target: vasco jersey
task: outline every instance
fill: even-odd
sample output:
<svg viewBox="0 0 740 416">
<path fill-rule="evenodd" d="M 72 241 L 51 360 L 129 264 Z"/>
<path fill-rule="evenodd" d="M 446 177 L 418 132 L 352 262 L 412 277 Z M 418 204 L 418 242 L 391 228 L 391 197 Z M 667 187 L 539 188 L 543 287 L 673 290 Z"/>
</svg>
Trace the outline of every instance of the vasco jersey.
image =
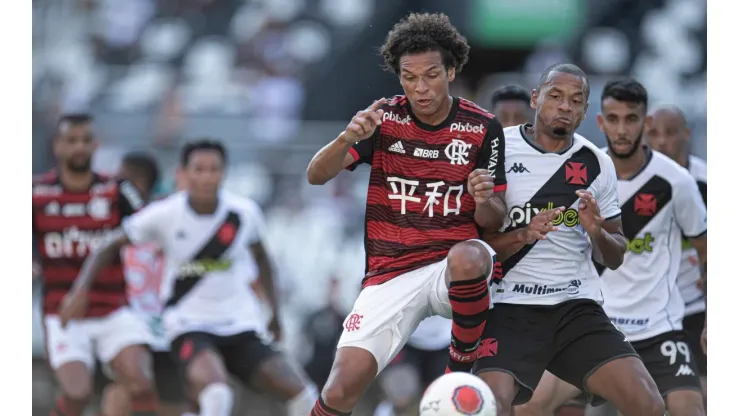
<svg viewBox="0 0 740 416">
<path fill-rule="evenodd" d="M 527 245 L 502 263 L 503 280 L 493 279 L 499 285 L 492 288 L 492 299 L 494 303 L 506 303 L 536 305 L 553 305 L 570 299 L 585 298 L 602 301 L 599 277 L 591 259 L 592 249 L 588 235 L 580 224 L 577 209 L 578 198 L 575 192 L 579 190 L 590 190 L 597 201 L 602 216 L 608 219 L 619 218 L 620 212 L 617 191 L 616 171 L 612 159 L 582 136 L 575 134 L 571 146 L 558 153 L 547 153 L 524 135 L 525 125 L 510 127 L 504 130 L 506 141 L 505 165 L 508 187 L 506 198 L 508 216 L 501 231 L 505 232 L 526 227 L 534 216 L 541 210 L 562 207 L 566 209 L 553 222 L 559 229 L 548 234 L 546 239 Z"/>
<path fill-rule="evenodd" d="M 474 219 L 475 201 L 467 191 L 468 176 L 475 168 L 487 169 L 494 178 L 496 193 L 506 190 L 506 179 L 503 170 L 504 144 L 501 124 L 489 113 L 471 102 L 461 98 L 455 98 L 448 116 L 440 125 L 433 126 L 423 123 L 415 117 L 405 96 L 397 96 L 384 105 L 383 121 L 372 137 L 356 144 L 349 150 L 355 161 L 348 169 L 353 170 L 361 163 L 371 164 L 366 211 L 366 274 L 362 287 L 381 284 L 399 275 L 444 259 L 452 246 L 465 240 L 479 238 L 479 231 Z"/>
<path fill-rule="evenodd" d="M 667 157 L 646 147 L 648 161 L 644 169 L 629 180 L 619 180 L 619 196 L 622 201 L 622 220 L 624 233 L 630 244 L 622 265 L 616 270 L 604 270 L 602 275 L 605 311 L 612 321 L 626 336 L 629 342 L 647 339 L 669 331 L 681 330 L 684 313 L 684 304 L 677 283 L 678 272 L 681 260 L 681 244 L 682 234 L 694 238 L 706 233 L 706 210 L 696 182 L 686 170 Z"/>
<path fill-rule="evenodd" d="M 685 303 L 685 315 L 687 316 L 702 312 L 706 309 L 706 305 L 702 291 L 697 285 L 701 275 L 698 263 L 698 255 L 691 245 L 688 239 L 684 237 L 682 243 L 682 258 L 678 278 L 678 285 Z M 706 206 L 707 200 L 707 167 L 705 161 L 690 154 L 687 168 L 690 174 L 698 184 L 700 192 Z"/>
<path fill-rule="evenodd" d="M 260 241 L 263 222 L 261 211 L 253 201 L 221 190 L 217 211 L 211 215 L 200 215 L 194 212 L 187 201 L 187 192 L 180 192 L 159 201 L 154 202 L 124 222 L 123 229 L 132 244 L 155 243 L 163 252 L 165 264 L 160 296 L 165 308 L 162 319 L 166 337 L 170 340 L 185 332 L 200 331 L 224 336 L 252 330 L 260 332 L 265 330 L 265 321 L 257 297 L 245 282 L 247 275 L 254 272 L 253 261 L 250 246 Z"/>
</svg>

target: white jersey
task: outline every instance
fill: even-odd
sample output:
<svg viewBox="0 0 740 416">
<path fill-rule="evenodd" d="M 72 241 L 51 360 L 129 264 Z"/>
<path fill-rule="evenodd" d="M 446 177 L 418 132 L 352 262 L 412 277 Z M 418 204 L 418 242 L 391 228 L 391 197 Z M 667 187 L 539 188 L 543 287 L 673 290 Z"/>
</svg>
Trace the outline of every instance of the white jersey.
<svg viewBox="0 0 740 416">
<path fill-rule="evenodd" d="M 165 306 L 162 319 L 166 336 L 170 341 L 179 335 L 188 332 L 199 331 L 225 336 L 247 331 L 265 332 L 266 321 L 256 296 L 245 282 L 255 270 L 250 248 L 252 244 L 261 241 L 262 214 L 255 202 L 221 190 L 216 212 L 211 215 L 200 215 L 194 212 L 187 201 L 187 192 L 180 192 L 159 201 L 155 201 L 123 222 L 123 230 L 134 245 L 152 241 L 163 251 L 165 264 L 160 293 L 160 298 Z"/>
<path fill-rule="evenodd" d="M 452 325 L 452 320 L 436 315 L 427 318 L 422 321 L 411 335 L 408 342 L 409 345 L 420 350 L 432 351 L 448 349 L 450 344 Z"/>
<path fill-rule="evenodd" d="M 706 310 L 706 305 L 703 294 L 697 284 L 701 276 L 700 269 L 698 263 L 698 255 L 695 249 L 691 245 L 688 239 L 684 238 L 682 245 L 682 258 L 678 278 L 678 285 L 685 303 L 685 316 L 692 315 Z M 707 166 L 705 161 L 695 156 L 690 155 L 688 161 L 688 170 L 690 174 L 696 181 L 698 185 L 705 204 L 707 203 Z"/>
<path fill-rule="evenodd" d="M 588 190 L 594 195 L 602 215 L 608 219 L 618 217 L 620 213 L 617 191 L 616 169 L 610 157 L 582 136 L 575 134 L 572 145 L 560 153 L 546 153 L 523 135 L 524 126 L 516 126 L 505 129 L 505 166 L 508 185 L 505 199 L 509 214 L 501 231 L 508 231 L 525 227 L 540 210 L 563 206 L 566 210 L 553 222 L 560 230 L 548 234 L 547 239 L 527 245 L 502 263 L 504 278 L 492 290 L 492 302 L 535 305 L 551 305 L 574 299 L 584 298 L 602 302 L 600 280 L 591 258 L 592 248 L 587 234 L 579 222 L 577 206 L 578 202 L 576 190 Z"/>
<path fill-rule="evenodd" d="M 612 321 L 625 335 L 629 342 L 647 339 L 674 330 L 681 330 L 684 313 L 684 303 L 677 284 L 678 272 L 681 260 L 681 246 L 682 234 L 694 238 L 706 233 L 706 210 L 696 182 L 685 169 L 664 155 L 646 148 L 648 162 L 642 170 L 629 180 L 619 180 L 619 195 L 622 202 L 622 223 L 625 236 L 630 242 L 622 265 L 616 270 L 603 270 L 602 277 L 605 301 L 603 308 Z"/>
</svg>

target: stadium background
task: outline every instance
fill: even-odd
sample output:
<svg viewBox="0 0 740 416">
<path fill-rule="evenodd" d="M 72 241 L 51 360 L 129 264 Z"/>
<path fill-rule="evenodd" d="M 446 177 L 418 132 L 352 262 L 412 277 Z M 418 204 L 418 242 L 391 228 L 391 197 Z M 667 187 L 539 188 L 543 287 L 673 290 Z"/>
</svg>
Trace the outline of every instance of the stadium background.
<svg viewBox="0 0 740 416">
<path fill-rule="evenodd" d="M 311 340 L 335 330 L 326 317 L 342 318 L 356 297 L 364 265 L 362 223 L 367 170 L 343 175 L 323 187 L 310 186 L 304 178 L 305 167 L 315 151 L 342 131 L 352 114 L 379 97 L 402 93 L 396 77 L 381 70 L 377 50 L 391 26 L 409 11 L 438 11 L 446 13 L 471 42 L 471 60 L 453 84 L 454 93 L 489 108 L 492 90 L 511 81 L 532 89 L 545 66 L 558 62 L 576 62 L 590 75 L 592 95 L 588 117 L 578 132 L 600 145 L 606 145 L 595 121 L 599 92 L 609 77 L 633 75 L 648 87 L 652 104 L 676 104 L 688 114 L 694 154 L 706 157 L 706 87 L 707 49 L 706 0 L 257 0 L 33 0 L 33 169 L 35 174 L 54 166 L 50 150 L 55 120 L 62 112 L 88 111 L 94 114 L 101 146 L 93 164 L 101 170 L 114 172 L 124 152 L 143 149 L 157 156 L 165 176 L 159 188 L 162 193 L 171 191 L 179 147 L 187 139 L 208 136 L 223 140 L 228 145 L 230 162 L 226 187 L 256 199 L 265 210 L 268 223 L 267 242 L 278 268 L 284 311 L 285 349 L 303 364 L 314 354 Z M 34 414 L 46 415 L 53 385 L 43 363 L 43 335 L 37 302 L 40 286 L 34 281 L 33 339 L 34 345 L 33 388 Z M 249 414 L 274 414 L 264 408 Z"/>
</svg>

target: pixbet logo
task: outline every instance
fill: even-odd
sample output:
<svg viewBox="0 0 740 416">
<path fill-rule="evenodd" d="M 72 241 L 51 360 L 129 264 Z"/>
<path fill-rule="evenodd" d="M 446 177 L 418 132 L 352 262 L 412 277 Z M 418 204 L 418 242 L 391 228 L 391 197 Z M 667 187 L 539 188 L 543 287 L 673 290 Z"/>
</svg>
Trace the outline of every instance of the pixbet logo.
<svg viewBox="0 0 740 416">
<path fill-rule="evenodd" d="M 389 112 L 387 112 L 383 114 L 382 120 L 385 122 L 385 121 L 389 121 L 397 123 L 402 125 L 406 125 L 410 124 L 411 120 L 410 116 L 406 116 L 406 117 L 402 119 L 398 114 Z"/>
<path fill-rule="evenodd" d="M 648 232 L 644 236 L 643 238 L 637 238 L 630 240 L 628 246 L 628 250 L 636 254 L 641 254 L 647 252 L 649 253 L 653 251 L 652 243 L 654 242 L 654 238 L 652 234 Z"/>
<path fill-rule="evenodd" d="M 540 212 L 554 209 L 554 203 L 548 203 L 546 207 L 542 208 L 533 207 L 531 203 L 527 202 L 524 206 L 513 206 L 509 213 L 509 217 L 512 221 L 512 225 L 516 226 L 522 224 L 529 224 L 534 217 Z M 573 227 L 579 224 L 578 211 L 572 208 L 569 208 L 562 212 L 553 220 L 552 225 L 556 226 L 562 224 L 568 227 Z"/>
<path fill-rule="evenodd" d="M 449 132 L 457 132 L 474 133 L 478 134 L 479 133 L 483 133 L 485 129 L 484 125 L 481 124 L 476 126 L 472 125 L 469 123 L 451 123 Z"/>
</svg>

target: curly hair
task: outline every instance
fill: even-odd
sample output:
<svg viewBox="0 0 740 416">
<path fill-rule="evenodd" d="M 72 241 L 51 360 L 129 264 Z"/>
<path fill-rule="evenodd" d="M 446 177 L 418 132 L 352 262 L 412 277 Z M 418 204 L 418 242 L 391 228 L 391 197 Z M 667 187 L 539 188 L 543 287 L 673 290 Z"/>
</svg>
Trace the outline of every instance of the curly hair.
<svg viewBox="0 0 740 416">
<path fill-rule="evenodd" d="M 453 67 L 459 72 L 467 62 L 470 48 L 466 38 L 462 36 L 449 20 L 448 16 L 442 13 L 411 13 L 405 18 L 398 22 L 388 34 L 385 43 L 380 50 L 385 62 L 385 68 L 399 76 L 400 72 L 400 58 L 405 55 L 435 51 L 441 52 L 444 65 L 448 69 Z"/>
</svg>

